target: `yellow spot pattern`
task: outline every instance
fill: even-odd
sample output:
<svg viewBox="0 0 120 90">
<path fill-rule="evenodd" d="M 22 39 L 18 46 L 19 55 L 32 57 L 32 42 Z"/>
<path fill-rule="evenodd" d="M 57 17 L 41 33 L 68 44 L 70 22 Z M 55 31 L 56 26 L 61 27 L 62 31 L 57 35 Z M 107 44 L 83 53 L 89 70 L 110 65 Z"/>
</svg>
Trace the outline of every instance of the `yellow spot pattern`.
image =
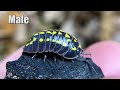
<svg viewBox="0 0 120 90">
<path fill-rule="evenodd" d="M 47 37 L 46 41 L 50 41 L 49 37 L 48 39 Z"/>
<path fill-rule="evenodd" d="M 54 40 L 53 38 L 52 42 L 56 41 Z"/>
<path fill-rule="evenodd" d="M 80 48 L 81 48 L 81 45 L 77 46 Z"/>
<path fill-rule="evenodd" d="M 29 44 L 31 44 L 29 45 L 33 44 L 33 42 L 32 40 Z"/>
<path fill-rule="evenodd" d="M 34 41 L 36 41 L 38 39 L 34 37 L 33 40 Z"/>
<path fill-rule="evenodd" d="M 76 47 L 73 47 L 72 50 L 75 51 L 76 51 Z"/>
<path fill-rule="evenodd" d="M 29 46 L 29 43 L 27 43 L 26 46 Z"/>
<path fill-rule="evenodd" d="M 56 31 L 53 31 L 53 35 L 57 33 Z"/>
<path fill-rule="evenodd" d="M 74 39 L 74 42 L 77 42 L 77 40 L 73 35 Z"/>
<path fill-rule="evenodd" d="M 70 37 L 66 32 L 65 36 L 66 38 L 70 38 Z"/>
<path fill-rule="evenodd" d="M 57 33 L 60 35 L 62 35 L 62 33 L 60 32 Z"/>
<path fill-rule="evenodd" d="M 42 42 L 43 42 L 43 38 L 40 38 L 39 41 Z"/>
<path fill-rule="evenodd" d="M 60 44 L 60 41 L 58 39 L 56 43 Z"/>
<path fill-rule="evenodd" d="M 45 32 L 38 32 L 41 34 L 45 34 Z"/>
<path fill-rule="evenodd" d="M 67 39 L 68 42 L 71 42 L 71 39 Z"/>
<path fill-rule="evenodd" d="M 26 46 L 28 46 L 32 44 L 34 44 L 32 43 L 38 39 L 34 37 L 32 41 L 26 44 Z"/>
<path fill-rule="evenodd" d="M 63 43 L 63 47 L 64 45 L 65 47 L 69 45 L 65 44 L 67 43 Z"/>
<path fill-rule="evenodd" d="M 76 38 L 75 40 L 74 38 L 74 42 L 77 42 Z"/>
<path fill-rule="evenodd" d="M 47 32 L 47 33 L 52 34 L 52 32 L 48 31 Z"/>
</svg>

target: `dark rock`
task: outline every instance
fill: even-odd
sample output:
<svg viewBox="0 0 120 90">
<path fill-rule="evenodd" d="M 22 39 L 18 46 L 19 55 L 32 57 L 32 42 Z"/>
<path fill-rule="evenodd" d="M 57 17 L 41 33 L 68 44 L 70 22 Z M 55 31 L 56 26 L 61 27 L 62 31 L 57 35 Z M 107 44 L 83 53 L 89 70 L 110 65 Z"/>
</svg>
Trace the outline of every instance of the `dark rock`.
<svg viewBox="0 0 120 90">
<path fill-rule="evenodd" d="M 36 55 L 36 57 L 32 59 L 33 58 L 29 55 L 22 54 L 22 55 L 17 61 L 7 62 L 7 71 L 5 79 L 99 79 L 103 77 L 104 76 L 101 69 L 95 63 L 94 64 L 90 58 L 85 58 L 84 61 L 76 60 L 69 60 L 61 59 L 57 56 L 56 55 L 56 60 L 53 59 L 48 56 L 46 60 L 44 62 L 43 55 L 38 57 Z"/>
</svg>

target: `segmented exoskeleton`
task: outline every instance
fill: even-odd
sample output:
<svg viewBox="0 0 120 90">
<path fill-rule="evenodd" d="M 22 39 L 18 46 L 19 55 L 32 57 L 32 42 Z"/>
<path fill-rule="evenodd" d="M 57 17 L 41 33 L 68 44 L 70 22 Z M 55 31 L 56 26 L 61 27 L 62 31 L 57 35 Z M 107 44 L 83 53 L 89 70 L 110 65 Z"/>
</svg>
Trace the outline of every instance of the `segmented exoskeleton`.
<svg viewBox="0 0 120 90">
<path fill-rule="evenodd" d="M 48 30 L 44 30 L 37 33 L 33 35 L 29 42 L 25 45 L 24 50 L 23 52 L 32 53 L 36 53 L 51 52 L 56 53 L 61 56 L 67 59 L 74 59 L 80 57 L 80 53 L 81 55 L 83 51 L 81 48 L 80 44 L 79 44 L 77 39 L 73 36 L 61 30 L 55 30 L 57 29 L 53 30 L 52 29 Z"/>
</svg>

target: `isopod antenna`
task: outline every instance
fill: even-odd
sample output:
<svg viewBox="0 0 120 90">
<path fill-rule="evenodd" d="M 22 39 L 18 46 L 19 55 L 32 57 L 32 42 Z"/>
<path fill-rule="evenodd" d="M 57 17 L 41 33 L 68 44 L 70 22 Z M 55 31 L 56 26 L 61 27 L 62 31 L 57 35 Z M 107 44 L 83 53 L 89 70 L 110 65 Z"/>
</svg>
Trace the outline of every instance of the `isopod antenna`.
<svg viewBox="0 0 120 90">
<path fill-rule="evenodd" d="M 85 54 L 86 56 L 90 56 L 91 59 L 91 54 L 86 53 L 82 53 L 83 57 Z"/>
</svg>

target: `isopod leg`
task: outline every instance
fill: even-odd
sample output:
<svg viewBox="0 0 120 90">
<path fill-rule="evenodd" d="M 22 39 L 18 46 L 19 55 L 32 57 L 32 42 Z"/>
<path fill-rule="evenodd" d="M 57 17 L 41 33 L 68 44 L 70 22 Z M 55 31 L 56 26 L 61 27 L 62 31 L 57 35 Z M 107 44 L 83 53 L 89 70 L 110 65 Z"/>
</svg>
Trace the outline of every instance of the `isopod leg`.
<svg viewBox="0 0 120 90">
<path fill-rule="evenodd" d="M 36 54 L 34 55 L 33 55 L 32 59 L 36 56 L 38 55 Z"/>
<path fill-rule="evenodd" d="M 54 59 L 56 63 L 56 58 L 54 54 Z"/>
<path fill-rule="evenodd" d="M 47 55 L 44 55 L 44 63 L 47 57 Z"/>
</svg>

